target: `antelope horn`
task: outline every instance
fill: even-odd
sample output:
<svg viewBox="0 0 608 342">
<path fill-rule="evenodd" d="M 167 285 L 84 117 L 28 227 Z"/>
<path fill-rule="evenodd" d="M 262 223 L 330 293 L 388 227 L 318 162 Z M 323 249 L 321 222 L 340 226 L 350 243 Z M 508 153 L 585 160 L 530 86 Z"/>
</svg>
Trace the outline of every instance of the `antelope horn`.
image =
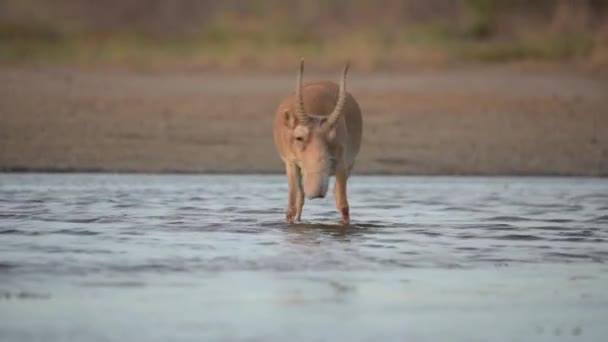
<svg viewBox="0 0 608 342">
<path fill-rule="evenodd" d="M 301 125 L 310 125 L 310 119 L 306 113 L 304 109 L 302 93 L 302 83 L 304 64 L 304 59 L 302 58 L 300 62 L 300 66 L 298 75 L 297 79 L 297 83 L 295 95 L 296 99 L 295 112 L 296 117 Z"/>
<path fill-rule="evenodd" d="M 327 122 L 330 128 L 335 124 L 342 114 L 343 109 L 346 97 L 346 77 L 349 67 L 349 62 L 347 62 L 342 74 L 337 103 L 332 113 L 328 117 Z"/>
</svg>

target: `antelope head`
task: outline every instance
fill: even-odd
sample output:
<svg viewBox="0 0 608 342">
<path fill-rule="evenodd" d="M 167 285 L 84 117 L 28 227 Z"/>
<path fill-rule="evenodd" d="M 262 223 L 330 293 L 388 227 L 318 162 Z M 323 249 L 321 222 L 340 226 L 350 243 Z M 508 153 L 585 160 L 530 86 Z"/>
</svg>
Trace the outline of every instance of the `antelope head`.
<svg viewBox="0 0 608 342">
<path fill-rule="evenodd" d="M 285 112 L 285 121 L 290 136 L 289 141 L 298 166 L 302 173 L 304 193 L 308 199 L 325 197 L 328 189 L 329 177 L 335 170 L 337 160 L 341 145 L 337 138 L 336 125 L 343 113 L 346 96 L 346 76 L 349 66 L 347 62 L 342 74 L 337 102 L 332 112 L 328 116 L 311 113 L 305 113 L 302 92 L 302 84 L 304 61 L 301 59 L 297 80 L 295 95 L 294 113 Z"/>
</svg>

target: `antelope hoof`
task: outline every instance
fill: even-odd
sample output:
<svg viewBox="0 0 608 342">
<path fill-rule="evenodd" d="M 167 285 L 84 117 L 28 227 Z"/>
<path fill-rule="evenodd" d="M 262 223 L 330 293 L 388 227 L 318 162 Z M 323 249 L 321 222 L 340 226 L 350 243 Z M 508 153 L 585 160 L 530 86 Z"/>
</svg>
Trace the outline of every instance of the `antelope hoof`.
<svg viewBox="0 0 608 342">
<path fill-rule="evenodd" d="M 347 225 L 350 224 L 349 207 L 340 209 L 342 220 L 343 224 Z"/>
<path fill-rule="evenodd" d="M 294 222 L 295 213 L 295 209 L 289 207 L 286 213 L 286 222 L 289 224 L 293 224 Z"/>
</svg>

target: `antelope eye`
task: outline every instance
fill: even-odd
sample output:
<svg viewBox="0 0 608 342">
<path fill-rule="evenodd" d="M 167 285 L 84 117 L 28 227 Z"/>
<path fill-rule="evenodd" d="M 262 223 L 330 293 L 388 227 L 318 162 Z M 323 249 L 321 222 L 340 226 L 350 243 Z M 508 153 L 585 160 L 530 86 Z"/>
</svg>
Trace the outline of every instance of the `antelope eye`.
<svg viewBox="0 0 608 342">
<path fill-rule="evenodd" d="M 303 142 L 304 138 L 302 136 L 298 136 L 297 138 L 296 136 L 296 140 L 302 142 Z"/>
</svg>

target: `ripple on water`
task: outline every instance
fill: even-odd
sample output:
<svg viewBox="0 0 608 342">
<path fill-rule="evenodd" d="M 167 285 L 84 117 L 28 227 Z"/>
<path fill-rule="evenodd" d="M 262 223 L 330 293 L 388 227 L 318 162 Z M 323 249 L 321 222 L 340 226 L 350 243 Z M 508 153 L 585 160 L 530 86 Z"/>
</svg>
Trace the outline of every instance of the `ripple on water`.
<svg viewBox="0 0 608 342">
<path fill-rule="evenodd" d="M 74 217 L 69 218 L 51 217 L 43 219 L 45 220 L 53 222 L 57 222 L 76 223 L 82 223 L 84 224 L 89 223 L 93 223 L 98 221 L 102 218 L 98 217 L 94 217 L 86 218 L 87 217 L 79 218 L 72 218 Z"/>
<path fill-rule="evenodd" d="M 24 235 L 29 236 L 42 235 L 42 233 L 38 231 L 34 231 L 15 229 L 2 229 L 4 230 L 0 230 L 0 234 L 5 235 L 3 234 L 10 235 Z"/>
<path fill-rule="evenodd" d="M 260 233 L 261 232 L 260 228 L 254 227 L 250 227 L 248 228 L 231 228 L 227 229 L 227 232 L 238 234 L 252 234 L 256 235 Z"/>
<path fill-rule="evenodd" d="M 258 220 L 255 218 L 249 218 L 237 217 L 230 220 L 230 221 L 234 223 L 256 223 Z"/>
<path fill-rule="evenodd" d="M 126 280 L 128 281 L 93 281 L 77 282 L 76 285 L 83 287 L 90 287 L 113 288 L 142 288 L 146 286 L 146 282 Z"/>
<path fill-rule="evenodd" d="M 122 273 L 138 273 L 142 272 L 149 273 L 162 273 L 185 272 L 189 272 L 193 270 L 192 267 L 188 267 L 184 265 L 178 265 L 166 263 L 162 264 L 149 264 L 127 265 L 118 265 L 112 266 L 109 268 Z"/>
<path fill-rule="evenodd" d="M 349 227 L 337 224 L 339 216 L 332 203 L 314 202 L 305 207 L 302 223 L 287 225 L 284 221 L 286 188 L 281 177 L 263 178 L 268 186 L 260 186 L 246 176 L 227 177 L 231 181 L 219 182 L 213 177 L 160 176 L 148 183 L 131 176 L 117 176 L 110 181 L 85 175 L 59 176 L 37 177 L 41 185 L 29 184 L 27 190 L 0 189 L 0 233 L 6 255 L 31 256 L 33 266 L 15 268 L 19 273 L 26 269 L 45 270 L 50 274 L 56 271 L 94 273 L 101 271 L 120 274 L 236 270 L 255 270 L 276 271 L 303 270 L 380 269 L 407 267 L 465 267 L 469 265 L 530 262 L 598 262 L 608 258 L 603 251 L 608 235 L 605 196 L 596 194 L 598 186 L 590 190 L 566 181 L 556 191 L 541 182 L 526 180 L 526 188 L 533 188 L 523 196 L 517 179 L 511 179 L 512 187 L 489 180 L 482 185 L 459 178 L 449 181 L 423 183 L 407 178 L 360 180 L 354 183 L 351 210 L 353 222 Z M 392 181 L 415 189 L 404 196 L 402 191 L 383 191 L 392 187 Z M 1 260 L 0 270 L 12 270 L 13 260 Z M 227 187 L 239 187 L 239 195 L 225 195 Z M 70 179 L 78 179 L 78 186 L 70 186 Z M 452 191 L 455 186 L 465 191 Z"/>
<path fill-rule="evenodd" d="M 363 244 L 362 246 L 370 248 L 385 249 L 393 249 L 397 248 L 396 246 L 388 244 L 384 244 L 366 243 L 367 244 Z M 377 241 L 380 242 L 385 242 L 383 241 Z"/>
<path fill-rule="evenodd" d="M 595 235 L 594 231 L 585 229 L 586 230 L 561 231 L 556 234 L 560 236 L 579 237 L 591 237 Z"/>
<path fill-rule="evenodd" d="M 207 200 L 208 199 L 201 196 L 191 196 L 193 197 L 189 197 L 188 200 L 190 202 L 203 202 Z"/>
<path fill-rule="evenodd" d="M 408 232 L 410 233 L 427 236 L 428 237 L 438 237 L 443 235 L 439 232 L 433 230 L 435 229 L 429 228 L 418 228 L 416 229 L 409 229 Z"/>
<path fill-rule="evenodd" d="M 66 254 L 70 253 L 77 254 L 94 254 L 113 255 L 114 253 L 113 251 L 95 248 L 80 248 L 65 246 L 47 246 L 43 247 L 39 247 L 39 250 L 51 254 Z"/>
<path fill-rule="evenodd" d="M 261 241 L 256 243 L 258 244 L 256 245 L 265 246 L 272 246 L 279 245 L 279 243 L 275 241 Z"/>
<path fill-rule="evenodd" d="M 388 244 L 405 244 L 409 242 L 410 242 L 410 240 L 403 238 L 377 238 L 372 241 L 375 241 L 379 243 Z"/>
<path fill-rule="evenodd" d="M 78 236 L 92 236 L 101 234 L 100 232 L 94 231 L 87 229 L 60 229 L 50 232 L 53 234 L 73 235 Z"/>
<path fill-rule="evenodd" d="M 390 209 L 399 209 L 403 207 L 400 205 L 382 204 L 376 204 L 374 205 L 370 205 L 366 206 L 366 208 L 375 209 L 387 210 Z"/>
<path fill-rule="evenodd" d="M 138 204 L 134 203 L 118 203 L 113 205 L 113 208 L 118 209 L 125 209 L 134 208 L 138 206 Z"/>
<path fill-rule="evenodd" d="M 4 271 L 8 271 L 14 269 L 18 267 L 18 265 L 14 263 L 5 262 L 1 262 L 0 260 L 0 272 Z"/>
<path fill-rule="evenodd" d="M 542 219 L 543 222 L 556 223 L 564 223 L 575 222 L 574 220 L 570 219 L 552 218 L 554 219 Z"/>
<path fill-rule="evenodd" d="M 608 215 L 600 215 L 602 216 L 598 216 L 587 221 L 589 222 L 600 223 L 604 223 L 608 222 Z"/>
<path fill-rule="evenodd" d="M 488 221 L 502 221 L 517 222 L 532 221 L 534 220 L 529 218 L 518 216 L 494 216 L 496 217 L 492 217 L 485 220 Z"/>
<path fill-rule="evenodd" d="M 45 293 L 26 291 L 21 291 L 14 293 L 4 291 L 0 293 L 0 299 L 6 299 L 11 300 L 9 299 L 28 300 L 44 300 L 52 298 L 49 293 Z"/>
<path fill-rule="evenodd" d="M 552 225 L 550 226 L 533 226 L 528 228 L 528 229 L 533 230 L 550 231 L 553 232 L 568 229 L 568 228 Z"/>
<path fill-rule="evenodd" d="M 188 206 L 181 206 L 176 209 L 179 211 L 199 211 L 201 209 L 200 207 L 187 205 Z"/>
<path fill-rule="evenodd" d="M 524 241 L 530 241 L 543 240 L 543 238 L 535 235 L 529 234 L 504 234 L 506 235 L 501 235 L 493 237 L 496 239 L 503 240 Z"/>
<path fill-rule="evenodd" d="M 516 225 L 505 223 L 496 223 L 492 224 L 466 224 L 456 225 L 452 227 L 460 230 L 466 230 L 485 233 L 489 231 L 516 231 L 523 228 L 515 226 Z"/>
<path fill-rule="evenodd" d="M 30 218 L 32 216 L 29 214 L 23 213 L 0 213 L 0 220 L 8 219 L 17 220 L 25 220 Z"/>
<path fill-rule="evenodd" d="M 238 212 L 239 214 L 258 215 L 264 215 L 273 212 L 277 209 L 238 209 L 234 211 Z"/>
<path fill-rule="evenodd" d="M 267 221 L 263 222 L 261 222 L 258 224 L 262 227 L 271 228 L 281 228 L 286 227 L 286 224 L 283 222 L 285 221 Z"/>
<path fill-rule="evenodd" d="M 548 252 L 544 254 L 544 255 L 548 257 L 554 257 L 564 259 L 592 259 L 593 257 L 592 255 L 584 254 L 569 253 L 563 252 Z"/>
</svg>

